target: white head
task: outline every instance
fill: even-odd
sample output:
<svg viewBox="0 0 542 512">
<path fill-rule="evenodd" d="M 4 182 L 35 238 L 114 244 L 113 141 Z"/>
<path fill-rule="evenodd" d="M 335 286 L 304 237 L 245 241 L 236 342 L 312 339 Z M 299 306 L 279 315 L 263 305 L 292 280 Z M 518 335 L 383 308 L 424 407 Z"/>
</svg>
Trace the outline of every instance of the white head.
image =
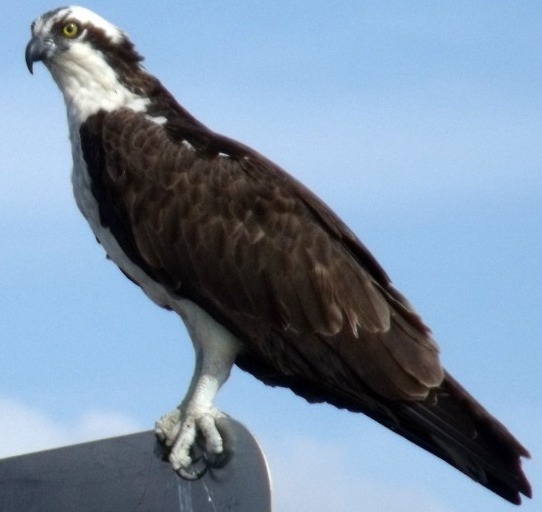
<svg viewBox="0 0 542 512">
<path fill-rule="evenodd" d="M 64 95 L 70 120 L 79 125 L 89 115 L 101 110 L 110 110 L 121 107 L 133 108 L 137 110 L 144 110 L 143 92 L 137 78 L 141 76 L 142 70 L 140 63 L 142 58 L 136 51 L 125 33 L 112 24 L 86 8 L 74 6 L 60 8 L 46 13 L 36 19 L 31 26 L 32 37 L 27 46 L 25 56 L 28 68 L 32 73 L 34 61 L 42 61 L 49 70 Z"/>
<path fill-rule="evenodd" d="M 123 32 L 115 26 L 95 13 L 83 7 L 75 6 L 57 8 L 40 16 L 32 23 L 31 30 L 33 36 L 43 36 L 53 38 L 60 35 L 62 41 L 80 39 L 83 34 L 71 34 L 69 29 L 66 34 L 62 31 L 67 23 L 74 23 L 84 28 L 90 26 L 103 31 L 106 36 L 114 43 L 120 43 L 125 36 Z"/>
</svg>

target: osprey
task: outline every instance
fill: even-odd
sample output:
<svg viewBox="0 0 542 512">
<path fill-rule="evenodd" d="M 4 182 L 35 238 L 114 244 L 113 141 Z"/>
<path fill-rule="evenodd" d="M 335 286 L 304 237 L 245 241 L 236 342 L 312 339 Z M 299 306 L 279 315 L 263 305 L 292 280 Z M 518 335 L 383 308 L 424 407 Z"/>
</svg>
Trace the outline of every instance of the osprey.
<svg viewBox="0 0 542 512">
<path fill-rule="evenodd" d="M 324 203 L 291 176 L 251 148 L 211 131 L 183 108 L 154 76 L 141 67 L 142 59 L 125 33 L 89 10 L 79 7 L 67 7 L 49 11 L 33 21 L 25 59 L 31 73 L 34 62 L 42 60 L 61 90 L 66 104 L 73 160 L 72 181 L 76 202 L 110 259 L 159 306 L 175 311 L 183 319 L 194 345 L 196 357 L 195 371 L 187 394 L 179 406 L 156 423 L 156 435 L 170 450 L 170 462 L 182 475 L 190 475 L 194 442 L 201 435 L 210 461 L 225 451 L 217 423 L 222 414 L 213 406 L 213 399 L 235 364 L 269 385 L 286 387 L 311 402 L 324 402 L 366 415 L 442 459 L 507 500 L 520 504 L 520 493 L 531 497 L 531 488 L 521 468 L 521 458 L 530 456 L 525 448 L 442 368 L 436 343 L 411 305 L 391 284 L 389 278 L 370 252 Z"/>
</svg>

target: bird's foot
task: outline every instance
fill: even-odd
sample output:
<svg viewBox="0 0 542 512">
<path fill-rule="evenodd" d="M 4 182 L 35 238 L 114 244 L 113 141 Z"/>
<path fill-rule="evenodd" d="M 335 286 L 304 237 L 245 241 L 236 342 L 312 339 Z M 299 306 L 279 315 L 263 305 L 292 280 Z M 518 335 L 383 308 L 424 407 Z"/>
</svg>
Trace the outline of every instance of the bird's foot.
<svg viewBox="0 0 542 512">
<path fill-rule="evenodd" d="M 208 467 L 220 467 L 226 463 L 226 457 L 224 453 L 224 445 L 222 436 L 217 427 L 217 420 L 226 416 L 215 408 L 209 407 L 205 408 L 189 409 L 183 411 L 179 408 L 163 416 L 156 422 L 155 433 L 159 441 L 170 449 L 169 460 L 176 472 L 185 479 L 198 479 L 207 471 Z"/>
</svg>

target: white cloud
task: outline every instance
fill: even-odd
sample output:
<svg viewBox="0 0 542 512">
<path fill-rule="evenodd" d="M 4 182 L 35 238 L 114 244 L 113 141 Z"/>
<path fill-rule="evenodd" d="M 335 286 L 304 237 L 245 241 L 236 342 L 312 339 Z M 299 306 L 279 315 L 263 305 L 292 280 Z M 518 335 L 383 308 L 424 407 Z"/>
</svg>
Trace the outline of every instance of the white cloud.
<svg viewBox="0 0 542 512">
<path fill-rule="evenodd" d="M 125 415 L 119 413 L 95 410 L 90 410 L 85 412 L 73 422 L 63 422 L 53 418 L 37 408 L 30 407 L 5 397 L 0 397 L 0 458 L 98 439 L 127 434 L 142 430 L 136 421 Z"/>
<path fill-rule="evenodd" d="M 336 512 L 349 512 L 361 506 L 362 510 L 384 510 L 388 512 L 449 512 L 448 508 L 441 504 L 425 490 L 412 487 L 400 486 L 393 482 L 382 482 L 361 472 L 347 452 L 347 447 L 343 444 L 312 439 L 305 436 L 266 444 L 269 446 L 280 446 L 280 454 L 269 450 L 268 457 L 273 480 L 274 509 L 284 512 L 307 512 L 317 510 L 332 510 Z M 287 457 L 283 456 L 286 451 Z"/>
</svg>

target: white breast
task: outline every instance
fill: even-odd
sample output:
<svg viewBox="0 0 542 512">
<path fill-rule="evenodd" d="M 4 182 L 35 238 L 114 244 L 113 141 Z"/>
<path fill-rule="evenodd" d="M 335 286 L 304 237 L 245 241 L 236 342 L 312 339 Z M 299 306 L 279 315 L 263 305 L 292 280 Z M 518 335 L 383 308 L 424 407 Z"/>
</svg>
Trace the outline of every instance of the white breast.
<svg viewBox="0 0 542 512">
<path fill-rule="evenodd" d="M 72 180 L 73 190 L 76 202 L 81 212 L 87 220 L 94 234 L 101 244 L 112 261 L 136 282 L 137 282 L 148 297 L 160 306 L 166 306 L 174 310 L 182 317 L 188 328 L 193 342 L 197 344 L 209 344 L 212 340 L 221 339 L 222 351 L 227 350 L 234 354 L 238 354 L 240 343 L 236 337 L 215 321 L 211 316 L 190 300 L 174 296 L 160 284 L 153 280 L 138 266 L 131 261 L 116 240 L 109 229 L 100 223 L 99 206 L 92 193 L 90 176 L 81 152 L 78 134 L 71 134 L 74 165 L 72 173 Z"/>
<path fill-rule="evenodd" d="M 79 209 L 88 222 L 94 234 L 101 244 L 112 261 L 141 286 L 147 295 L 156 303 L 161 306 L 167 306 L 174 308 L 175 301 L 163 286 L 152 279 L 138 266 L 131 261 L 120 246 L 111 232 L 109 228 L 103 226 L 100 221 L 99 208 L 98 204 L 92 193 L 91 186 L 91 180 L 81 152 L 78 133 L 71 133 L 73 161 L 72 182 L 74 196 Z"/>
</svg>

